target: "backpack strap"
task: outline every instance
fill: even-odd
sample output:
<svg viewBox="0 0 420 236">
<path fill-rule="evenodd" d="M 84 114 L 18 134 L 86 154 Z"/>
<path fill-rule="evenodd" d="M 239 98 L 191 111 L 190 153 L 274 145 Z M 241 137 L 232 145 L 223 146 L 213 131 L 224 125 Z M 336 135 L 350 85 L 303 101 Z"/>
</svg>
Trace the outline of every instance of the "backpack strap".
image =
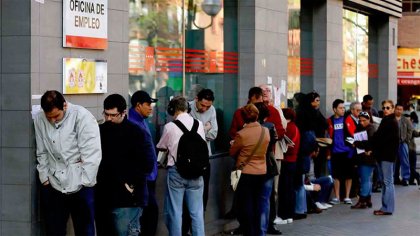
<svg viewBox="0 0 420 236">
<path fill-rule="evenodd" d="M 183 131 L 183 133 L 193 132 L 197 132 L 199 124 L 197 120 L 193 118 L 194 122 L 192 127 L 190 131 L 186 128 L 182 122 L 178 120 L 174 120 L 173 122 Z"/>
</svg>

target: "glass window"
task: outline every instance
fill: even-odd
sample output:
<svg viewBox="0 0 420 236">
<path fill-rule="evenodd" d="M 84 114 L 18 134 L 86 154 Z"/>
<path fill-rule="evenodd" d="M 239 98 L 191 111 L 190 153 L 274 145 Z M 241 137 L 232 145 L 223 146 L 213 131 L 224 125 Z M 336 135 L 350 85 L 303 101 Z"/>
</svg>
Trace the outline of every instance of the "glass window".
<svg viewBox="0 0 420 236">
<path fill-rule="evenodd" d="M 420 12 L 420 0 L 403 0 L 402 3 L 403 3 L 402 7 L 402 11 L 405 12 Z"/>
<path fill-rule="evenodd" d="M 347 10 L 344 10 L 343 17 L 343 63 L 342 86 L 345 102 L 361 101 L 363 96 L 368 93 L 368 16 Z"/>
<path fill-rule="evenodd" d="M 172 121 L 172 117 L 167 115 L 166 109 L 171 97 L 182 95 L 193 101 L 200 88 L 210 88 L 215 94 L 214 105 L 217 111 L 219 127 L 219 136 L 212 145 L 213 153 L 227 150 L 228 146 L 227 133 L 233 113 L 237 106 L 237 78 L 238 66 L 237 37 L 236 33 L 237 24 L 236 20 L 229 20 L 228 24 L 224 23 L 225 14 L 236 19 L 236 5 L 225 9 L 221 0 L 220 10 L 212 17 L 201 8 L 202 0 L 130 0 L 129 17 L 129 92 L 130 97 L 136 90 L 144 90 L 160 100 L 155 104 L 153 116 L 148 119 L 150 128 L 156 142 L 158 141 L 166 123 Z"/>
<path fill-rule="evenodd" d="M 300 46 L 300 0 L 288 0 L 288 12 L 289 16 L 288 33 L 288 68 L 287 91 L 287 98 L 291 99 L 295 93 L 300 92 L 300 81 L 301 69 Z"/>
</svg>

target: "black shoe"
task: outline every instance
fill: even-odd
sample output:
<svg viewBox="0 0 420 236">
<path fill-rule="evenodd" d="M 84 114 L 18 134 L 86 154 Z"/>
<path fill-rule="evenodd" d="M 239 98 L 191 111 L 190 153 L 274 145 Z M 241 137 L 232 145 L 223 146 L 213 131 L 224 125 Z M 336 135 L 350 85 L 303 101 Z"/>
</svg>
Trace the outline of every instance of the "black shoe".
<svg viewBox="0 0 420 236">
<path fill-rule="evenodd" d="M 242 235 L 243 233 L 242 229 L 239 227 L 234 229 L 228 230 L 223 232 L 224 235 Z"/>
<path fill-rule="evenodd" d="M 267 234 L 276 235 L 282 235 L 282 232 L 281 231 L 277 229 L 272 226 L 267 230 Z"/>
<path fill-rule="evenodd" d="M 293 218 L 293 220 L 298 220 L 307 218 L 307 215 L 305 214 L 295 214 Z"/>
<path fill-rule="evenodd" d="M 410 180 L 409 185 L 417 185 L 416 182 L 412 181 L 411 182 Z"/>
<path fill-rule="evenodd" d="M 308 211 L 308 214 L 318 214 L 322 213 L 322 210 L 320 208 L 316 207 L 312 208 Z"/>
<path fill-rule="evenodd" d="M 398 185 L 402 184 L 402 181 L 398 178 L 399 179 L 395 178 L 394 179 L 394 185 Z"/>
<path fill-rule="evenodd" d="M 401 183 L 402 186 L 409 186 L 409 184 L 407 180 L 403 180 Z"/>
</svg>

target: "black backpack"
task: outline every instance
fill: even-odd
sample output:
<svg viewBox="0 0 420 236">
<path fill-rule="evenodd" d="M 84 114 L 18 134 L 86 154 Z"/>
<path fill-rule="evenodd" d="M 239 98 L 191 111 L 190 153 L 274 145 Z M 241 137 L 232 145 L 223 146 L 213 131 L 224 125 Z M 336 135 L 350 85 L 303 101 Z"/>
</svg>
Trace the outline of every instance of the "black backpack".
<svg viewBox="0 0 420 236">
<path fill-rule="evenodd" d="M 178 120 L 173 121 L 183 132 L 178 144 L 176 165 L 178 173 L 185 179 L 194 179 L 202 176 L 209 165 L 209 156 L 207 144 L 206 142 L 197 132 L 199 126 L 199 122 L 194 118 L 194 123 L 190 131 Z"/>
</svg>

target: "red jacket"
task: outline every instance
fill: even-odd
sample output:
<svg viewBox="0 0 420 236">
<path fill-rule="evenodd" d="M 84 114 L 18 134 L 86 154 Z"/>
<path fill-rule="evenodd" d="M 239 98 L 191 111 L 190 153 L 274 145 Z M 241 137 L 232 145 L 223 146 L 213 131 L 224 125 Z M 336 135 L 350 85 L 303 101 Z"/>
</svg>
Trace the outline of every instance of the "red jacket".
<svg viewBox="0 0 420 236">
<path fill-rule="evenodd" d="M 300 145 L 300 134 L 299 130 L 294 122 L 289 122 L 287 126 L 286 132 L 286 136 L 288 137 L 295 143 L 294 147 L 288 147 L 287 151 L 284 155 L 284 160 L 282 161 L 291 162 L 296 162 Z"/>
<path fill-rule="evenodd" d="M 284 136 L 285 132 L 285 130 L 282 124 L 279 112 L 276 108 L 270 105 L 268 105 L 269 112 L 269 116 L 266 121 L 266 122 L 270 122 L 274 124 L 275 126 L 278 137 L 280 139 Z M 233 139 L 234 139 L 237 132 L 242 129 L 245 123 L 242 117 L 241 112 L 241 108 L 240 108 L 235 111 L 229 131 L 229 136 Z"/>
<path fill-rule="evenodd" d="M 350 137 L 354 137 L 354 134 L 356 130 L 357 126 L 357 124 L 352 117 L 352 115 L 348 115 L 345 119 L 344 122 L 347 128 L 347 130 L 349 134 L 350 135 L 352 136 Z"/>
</svg>

